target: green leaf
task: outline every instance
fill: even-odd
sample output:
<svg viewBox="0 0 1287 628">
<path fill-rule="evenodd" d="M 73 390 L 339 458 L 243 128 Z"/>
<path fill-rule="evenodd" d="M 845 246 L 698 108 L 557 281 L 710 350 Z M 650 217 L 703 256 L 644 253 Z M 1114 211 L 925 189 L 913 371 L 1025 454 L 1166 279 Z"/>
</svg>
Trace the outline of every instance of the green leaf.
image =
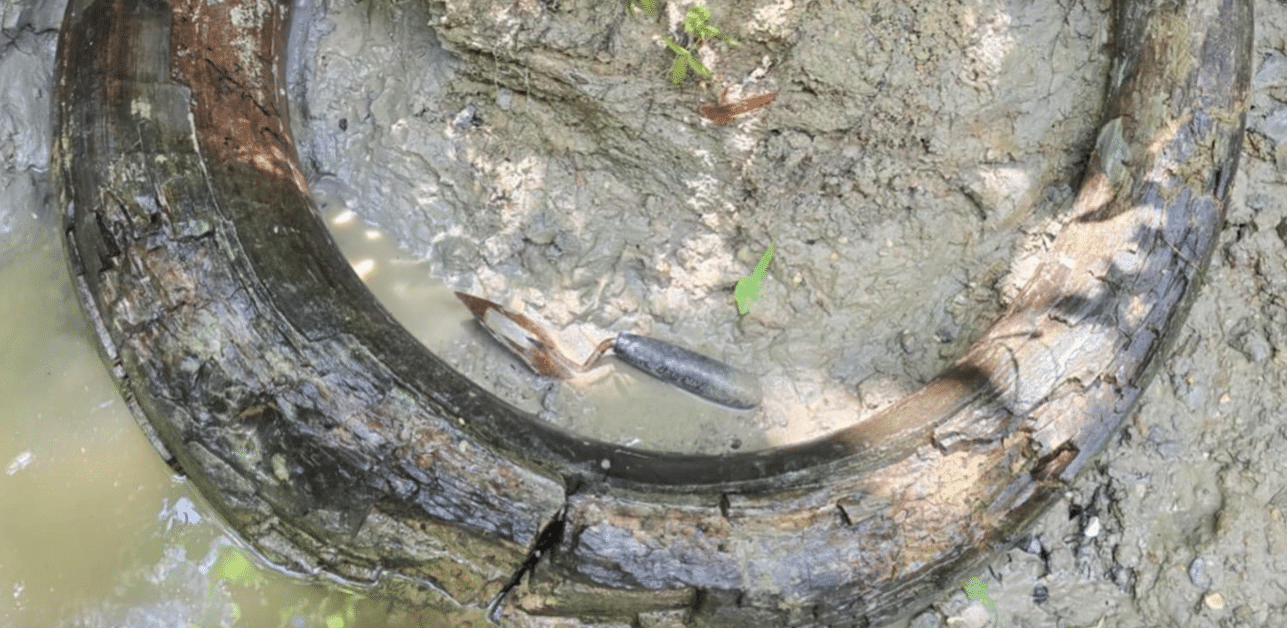
<svg viewBox="0 0 1287 628">
<path fill-rule="evenodd" d="M 708 78 L 712 75 L 709 70 L 688 50 L 679 45 L 668 37 L 662 38 L 667 46 L 676 53 L 676 58 L 672 64 L 671 73 L 671 80 L 673 84 L 678 84 L 685 79 L 690 68 L 697 73 Z"/>
<path fill-rule="evenodd" d="M 636 7 L 642 8 L 645 13 L 654 18 L 659 17 L 659 11 L 656 0 L 627 0 L 627 7 L 629 12 L 633 16 Z"/>
<path fill-rule="evenodd" d="M 739 280 L 735 287 L 734 296 L 738 306 L 739 314 L 744 315 L 749 313 L 751 305 L 759 299 L 763 282 L 766 276 L 769 264 L 775 252 L 775 242 L 771 242 L 770 246 L 761 258 L 752 274 Z"/>
<path fill-rule="evenodd" d="M 683 21 L 683 26 L 684 30 L 691 34 L 700 38 L 702 29 L 706 21 L 711 17 L 711 13 L 708 8 L 701 6 L 695 6 L 688 9 Z"/>
<path fill-rule="evenodd" d="M 709 78 L 711 77 L 711 73 L 695 56 L 689 55 L 688 58 L 688 63 L 691 69 L 704 77 Z"/>
<path fill-rule="evenodd" d="M 687 75 L 688 66 L 687 57 L 682 55 L 676 57 L 672 65 L 670 76 L 671 82 L 676 85 L 683 81 Z"/>
<path fill-rule="evenodd" d="M 735 46 L 739 44 L 736 41 L 722 33 L 718 28 L 711 26 L 706 26 L 704 37 L 714 37 L 719 39 L 731 46 Z"/>
<path fill-rule="evenodd" d="M 220 581 L 230 582 L 238 586 L 249 587 L 256 586 L 263 582 L 264 577 L 255 564 L 246 554 L 231 546 L 223 546 L 219 551 L 219 556 L 207 576 L 209 585 L 213 587 Z"/>
<path fill-rule="evenodd" d="M 964 589 L 969 599 L 973 601 L 981 601 L 993 618 L 993 626 L 999 626 L 999 614 L 995 604 L 990 598 L 986 585 L 981 578 L 976 576 L 962 583 Z"/>
<path fill-rule="evenodd" d="M 721 30 L 714 26 L 706 23 L 712 17 L 709 8 L 698 6 L 688 10 L 683 21 L 683 29 L 698 39 L 718 38 L 732 46 L 736 46 L 737 42 L 723 34 Z"/>
<path fill-rule="evenodd" d="M 225 579 L 235 582 L 250 568 L 250 563 L 241 553 L 234 550 L 230 550 L 223 554 L 219 562 L 222 563 L 219 568 L 220 576 Z"/>
</svg>

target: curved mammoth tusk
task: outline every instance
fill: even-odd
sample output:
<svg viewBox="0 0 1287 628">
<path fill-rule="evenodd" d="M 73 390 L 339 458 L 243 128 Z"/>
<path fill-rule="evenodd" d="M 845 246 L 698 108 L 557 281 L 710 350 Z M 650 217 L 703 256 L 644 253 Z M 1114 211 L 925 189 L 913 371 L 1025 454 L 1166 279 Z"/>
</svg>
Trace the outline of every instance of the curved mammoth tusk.
<svg viewBox="0 0 1287 628">
<path fill-rule="evenodd" d="M 312 206 L 289 131 L 282 67 L 290 2 L 71 0 L 60 42 L 57 153 L 70 270 L 110 370 L 142 426 L 237 531 L 269 559 L 288 569 L 364 583 L 409 602 L 484 614 L 490 601 L 510 624 L 531 625 L 537 615 L 627 621 L 656 612 L 681 612 L 686 622 L 718 626 L 863 625 L 910 613 L 1042 511 L 1100 448 L 1134 405 L 1182 321 L 1216 239 L 1240 149 L 1250 70 L 1251 0 L 1123 1 L 1113 5 L 1114 57 L 1102 132 L 1069 222 L 1013 305 L 952 368 L 876 417 L 810 443 L 726 456 L 676 455 L 614 446 L 551 428 L 480 389 L 423 348 L 377 303 L 340 256 Z M 544 561 L 538 579 L 500 599 L 536 560 Z"/>
</svg>

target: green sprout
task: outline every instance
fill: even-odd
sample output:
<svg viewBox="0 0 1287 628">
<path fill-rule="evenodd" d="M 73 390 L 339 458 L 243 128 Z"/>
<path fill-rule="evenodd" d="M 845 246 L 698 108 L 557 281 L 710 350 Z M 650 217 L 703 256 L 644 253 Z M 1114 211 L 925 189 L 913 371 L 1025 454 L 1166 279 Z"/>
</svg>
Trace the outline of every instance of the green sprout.
<svg viewBox="0 0 1287 628">
<path fill-rule="evenodd" d="M 697 43 L 710 38 L 717 38 L 732 46 L 736 46 L 737 42 L 724 34 L 720 29 L 707 23 L 711 16 L 709 8 L 698 6 L 689 8 L 683 20 L 683 29 L 693 37 Z M 711 72 L 696 58 L 692 52 L 666 37 L 665 42 L 670 49 L 676 53 L 676 58 L 672 65 L 670 78 L 673 84 L 677 85 L 685 79 L 689 69 L 706 78 L 711 77 Z"/>
<path fill-rule="evenodd" d="M 695 43 L 699 44 L 707 39 L 716 38 L 731 46 L 739 45 L 736 41 L 726 35 L 718 28 L 708 23 L 712 12 L 702 5 L 688 8 L 682 23 L 683 30 L 692 36 Z M 673 84 L 677 85 L 685 79 L 690 69 L 704 78 L 711 78 L 711 72 L 696 57 L 692 51 L 668 37 L 663 37 L 663 41 L 677 55 L 670 70 L 670 77 Z M 633 17 L 635 9 L 641 9 L 652 18 L 660 16 L 657 0 L 627 0 L 627 10 Z"/>
<path fill-rule="evenodd" d="M 768 266 L 775 252 L 775 243 L 771 242 L 770 246 L 757 264 L 755 269 L 751 275 L 738 280 L 734 292 L 735 301 L 737 302 L 740 316 L 749 313 L 751 304 L 758 300 L 764 279 L 766 275 Z"/>
<path fill-rule="evenodd" d="M 708 79 L 712 74 L 690 51 L 680 46 L 668 37 L 664 37 L 664 41 L 677 55 L 671 67 L 670 77 L 673 84 L 677 85 L 685 79 L 689 69 Z"/>
<path fill-rule="evenodd" d="M 999 626 L 999 616 L 997 608 L 994 602 L 990 598 L 986 585 L 981 578 L 976 576 L 962 583 L 968 598 L 972 601 L 981 601 L 985 607 L 993 617 L 993 626 Z"/>
<path fill-rule="evenodd" d="M 732 46 L 736 46 L 737 42 L 712 25 L 705 23 L 711 18 L 711 12 L 707 7 L 696 6 L 688 9 L 683 22 L 683 29 L 699 41 L 715 37 Z"/>
</svg>

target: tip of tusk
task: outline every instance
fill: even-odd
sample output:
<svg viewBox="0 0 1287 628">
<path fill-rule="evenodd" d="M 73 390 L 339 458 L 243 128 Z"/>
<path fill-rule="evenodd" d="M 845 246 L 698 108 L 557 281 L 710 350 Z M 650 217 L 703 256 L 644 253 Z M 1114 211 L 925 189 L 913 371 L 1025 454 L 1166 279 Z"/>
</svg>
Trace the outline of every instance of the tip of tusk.
<svg viewBox="0 0 1287 628">
<path fill-rule="evenodd" d="M 489 310 L 503 309 L 496 303 L 471 295 L 457 291 L 454 294 L 471 312 L 478 320 L 483 320 Z"/>
</svg>

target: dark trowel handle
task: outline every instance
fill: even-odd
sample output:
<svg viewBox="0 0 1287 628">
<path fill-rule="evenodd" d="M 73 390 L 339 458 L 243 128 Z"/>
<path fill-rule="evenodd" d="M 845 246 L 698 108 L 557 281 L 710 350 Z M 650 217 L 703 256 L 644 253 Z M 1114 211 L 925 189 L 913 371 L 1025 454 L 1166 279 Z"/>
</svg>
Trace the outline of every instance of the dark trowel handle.
<svg viewBox="0 0 1287 628">
<path fill-rule="evenodd" d="M 763 396 L 758 378 L 751 374 L 709 357 L 661 340 L 626 333 L 622 333 L 614 340 L 613 351 L 616 356 L 627 363 L 649 373 L 658 379 L 677 386 L 716 403 L 738 409 L 749 409 L 758 406 Z"/>
</svg>

